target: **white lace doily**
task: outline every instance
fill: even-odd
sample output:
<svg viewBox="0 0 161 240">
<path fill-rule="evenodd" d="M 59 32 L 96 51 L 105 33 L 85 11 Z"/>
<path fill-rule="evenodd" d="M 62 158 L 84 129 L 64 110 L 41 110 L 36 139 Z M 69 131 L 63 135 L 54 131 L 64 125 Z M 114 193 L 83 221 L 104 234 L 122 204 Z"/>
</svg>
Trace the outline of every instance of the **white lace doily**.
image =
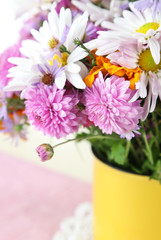
<svg viewBox="0 0 161 240">
<path fill-rule="evenodd" d="M 60 230 L 55 234 L 52 240 L 93 240 L 93 228 L 92 230 L 93 223 L 92 204 L 90 203 L 84 203 L 80 205 L 79 205 L 75 212 L 74 216 L 68 218 L 63 221 L 60 226 Z"/>
</svg>

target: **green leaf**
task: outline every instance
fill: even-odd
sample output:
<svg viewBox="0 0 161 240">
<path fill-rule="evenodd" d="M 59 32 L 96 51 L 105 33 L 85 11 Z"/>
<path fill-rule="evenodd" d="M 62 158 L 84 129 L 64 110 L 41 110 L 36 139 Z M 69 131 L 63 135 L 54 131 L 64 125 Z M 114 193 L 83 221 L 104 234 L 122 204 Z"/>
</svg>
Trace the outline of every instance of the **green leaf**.
<svg viewBox="0 0 161 240">
<path fill-rule="evenodd" d="M 161 182 L 161 160 L 158 160 L 156 164 L 155 169 L 153 172 L 153 174 L 149 177 L 151 178 L 155 178 L 153 179 L 159 180 L 160 184 Z"/>
<path fill-rule="evenodd" d="M 125 158 L 125 150 L 126 152 L 125 146 L 123 146 L 121 142 L 117 143 L 116 143 L 112 145 L 111 150 L 110 158 L 112 159 L 117 163 L 121 165 L 122 165 L 124 164 L 126 159 Z"/>
</svg>

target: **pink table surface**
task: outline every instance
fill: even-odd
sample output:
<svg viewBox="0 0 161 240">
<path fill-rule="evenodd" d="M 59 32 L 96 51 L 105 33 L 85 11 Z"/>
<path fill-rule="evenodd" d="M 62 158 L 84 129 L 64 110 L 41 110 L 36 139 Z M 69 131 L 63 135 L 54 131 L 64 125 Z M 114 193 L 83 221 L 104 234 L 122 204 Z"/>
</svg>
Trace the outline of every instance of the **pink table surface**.
<svg viewBox="0 0 161 240">
<path fill-rule="evenodd" d="M 0 155 L 0 240 L 51 240 L 53 235 L 57 231 L 62 220 L 67 217 L 73 215 L 75 208 L 81 203 L 85 201 L 92 201 L 92 189 L 91 185 L 76 179 L 55 172 L 51 170 L 47 169 L 8 155 L 1 152 Z"/>
</svg>

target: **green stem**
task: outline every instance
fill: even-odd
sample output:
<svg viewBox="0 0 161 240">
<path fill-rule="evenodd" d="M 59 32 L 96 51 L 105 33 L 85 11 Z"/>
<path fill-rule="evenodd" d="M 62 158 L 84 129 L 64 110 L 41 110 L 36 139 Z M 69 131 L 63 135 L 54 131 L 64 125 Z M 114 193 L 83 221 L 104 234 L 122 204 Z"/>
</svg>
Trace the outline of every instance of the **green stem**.
<svg viewBox="0 0 161 240">
<path fill-rule="evenodd" d="M 118 141 L 121 139 L 110 136 L 108 136 L 104 135 L 106 136 L 100 135 L 92 135 L 94 136 L 90 136 L 81 138 L 76 138 L 70 139 L 60 143 L 53 146 L 53 148 L 55 148 L 61 145 L 74 141 L 88 140 L 93 139 L 106 139 Z"/>
<path fill-rule="evenodd" d="M 137 162 L 140 163 L 140 160 L 143 159 L 143 162 L 145 157 L 144 146 L 144 142 L 142 141 L 141 140 L 139 137 L 136 137 L 137 146 L 140 150 L 139 153 L 140 157 L 138 158 L 137 156 Z M 133 150 L 136 152 L 136 149 Z"/>
<path fill-rule="evenodd" d="M 144 128 L 142 120 L 141 122 L 142 130 L 142 134 L 145 145 L 147 152 L 147 156 L 149 160 L 149 161 L 153 166 L 154 163 L 152 154 L 151 149 L 148 142 L 146 134 Z"/>
<path fill-rule="evenodd" d="M 133 146 L 132 143 L 130 146 L 132 153 L 136 160 L 137 162 L 138 158 L 136 151 Z"/>
<path fill-rule="evenodd" d="M 125 156 L 125 160 L 126 164 L 128 161 L 128 157 L 130 149 L 131 143 L 132 142 L 127 140 L 126 147 Z"/>
<path fill-rule="evenodd" d="M 160 133 L 159 135 L 159 129 L 158 124 L 155 113 L 153 111 L 152 116 L 152 117 L 155 128 L 156 135 L 155 142 L 158 149 L 160 151 L 159 141 L 159 137 Z"/>
<path fill-rule="evenodd" d="M 90 50 L 86 48 L 84 44 L 78 39 L 76 39 L 75 38 L 74 43 L 79 46 L 83 49 L 88 53 L 89 57 L 91 57 L 92 61 L 93 59 L 93 64 L 91 65 L 97 65 L 95 64 L 96 60 L 94 56 L 93 56 Z"/>
</svg>

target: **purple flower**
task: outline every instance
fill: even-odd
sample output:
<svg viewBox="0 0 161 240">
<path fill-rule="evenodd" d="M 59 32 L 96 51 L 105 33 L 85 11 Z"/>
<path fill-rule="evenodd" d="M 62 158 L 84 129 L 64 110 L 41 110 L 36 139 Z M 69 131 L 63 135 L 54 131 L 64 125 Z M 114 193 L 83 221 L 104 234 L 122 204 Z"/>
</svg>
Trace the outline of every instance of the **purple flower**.
<svg viewBox="0 0 161 240">
<path fill-rule="evenodd" d="M 89 22 L 87 25 L 86 31 L 85 35 L 84 42 L 87 42 L 93 39 L 96 39 L 98 35 L 97 32 L 97 31 L 102 30 L 104 29 L 99 26 L 95 26 L 92 22 Z"/>
<path fill-rule="evenodd" d="M 111 77 L 104 80 L 102 73 L 100 72 L 97 78 L 91 88 L 86 88 L 84 92 L 83 104 L 85 105 L 85 112 L 90 120 L 93 124 L 101 129 L 103 133 L 111 134 L 114 132 L 122 136 L 127 136 L 128 132 L 134 131 L 138 129 L 139 118 L 140 118 L 143 111 L 140 105 L 140 101 L 130 102 L 130 100 L 135 92 L 129 88 L 130 82 L 125 80 L 124 78 L 120 78 L 114 75 Z"/>
<path fill-rule="evenodd" d="M 38 154 L 42 161 L 50 160 L 53 156 L 54 154 L 53 147 L 49 144 L 42 144 L 36 148 L 36 150 Z"/>
<path fill-rule="evenodd" d="M 24 95 L 25 98 L 26 112 L 29 122 L 35 126 L 39 130 L 43 131 L 44 135 L 49 134 L 50 136 L 54 136 L 58 138 L 64 137 L 73 132 L 77 131 L 79 126 L 79 117 L 77 117 L 78 109 L 77 105 L 79 101 L 77 93 L 73 94 L 68 93 L 68 91 L 64 89 L 60 90 L 56 87 L 55 82 L 52 86 L 44 85 L 43 83 L 39 83 L 34 88 L 28 87 Z"/>
</svg>

